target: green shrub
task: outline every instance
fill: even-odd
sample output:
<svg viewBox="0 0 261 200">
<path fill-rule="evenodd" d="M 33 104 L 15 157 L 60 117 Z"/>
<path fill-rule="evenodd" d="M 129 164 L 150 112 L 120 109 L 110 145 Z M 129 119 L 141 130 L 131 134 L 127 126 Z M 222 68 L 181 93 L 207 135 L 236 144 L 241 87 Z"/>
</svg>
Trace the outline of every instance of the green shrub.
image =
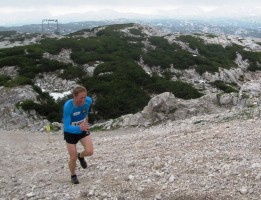
<svg viewBox="0 0 261 200">
<path fill-rule="evenodd" d="M 31 79 L 26 77 L 22 77 L 20 76 L 15 78 L 11 80 L 10 80 L 3 85 L 6 87 L 13 87 L 23 85 L 32 85 L 33 83 Z"/>
<path fill-rule="evenodd" d="M 257 63 L 252 63 L 254 62 L 250 63 L 249 68 L 248 66 L 248 70 L 254 72 L 260 70 L 261 70 L 261 64 L 258 65 Z"/>
<path fill-rule="evenodd" d="M 42 72 L 53 72 L 57 70 L 64 69 L 65 69 L 69 66 L 71 65 L 69 64 L 68 64 L 54 60 L 42 59 L 41 62 L 38 67 L 41 73 Z"/>
<path fill-rule="evenodd" d="M 35 85 L 32 86 L 32 87 L 34 91 L 38 93 L 38 97 L 37 98 L 40 102 L 44 102 L 49 101 L 49 102 L 53 101 L 53 99 L 49 94 L 48 92 L 43 92 L 39 86 Z"/>
<path fill-rule="evenodd" d="M 13 48 L 0 49 L 0 53 L 1 51 L 5 57 L 8 56 L 14 56 L 23 55 L 25 54 L 24 47 L 11 47 Z"/>
<path fill-rule="evenodd" d="M 206 36 L 210 38 L 213 38 L 218 37 L 216 35 L 212 34 L 207 34 Z"/>
<path fill-rule="evenodd" d="M 17 103 L 16 106 L 17 107 L 21 108 L 25 111 L 35 110 L 37 114 L 44 117 L 50 121 L 51 122 L 61 122 L 62 118 L 62 113 L 63 105 L 67 99 L 67 98 L 59 100 L 60 101 L 54 102 L 54 100 L 48 95 L 48 97 L 43 97 L 41 94 L 41 97 L 37 98 L 41 100 L 41 103 L 35 103 L 34 101 L 30 100 L 25 100 Z M 43 98 L 45 99 L 40 99 Z"/>
<path fill-rule="evenodd" d="M 215 72 L 218 66 L 219 67 L 229 69 L 232 67 L 236 67 L 236 63 L 235 65 L 234 60 L 236 57 L 236 50 L 241 50 L 241 48 L 236 45 L 224 48 L 224 47 L 218 44 L 205 44 L 203 40 L 203 39 L 200 38 L 196 36 L 188 35 L 183 35 L 177 38 L 177 39 L 189 44 L 189 47 L 194 50 L 198 50 L 199 54 L 195 59 L 195 61 L 197 65 L 201 65 L 198 70 L 199 73 L 203 73 L 206 72 L 202 69 L 206 69 L 208 68 L 213 70 L 210 72 Z M 208 64 L 204 63 L 206 62 L 204 58 L 208 58 L 207 59 Z M 205 65 L 209 65 L 208 67 Z"/>
<path fill-rule="evenodd" d="M 226 84 L 224 81 L 217 80 L 215 81 L 210 84 L 216 87 L 221 90 L 222 90 L 226 93 L 238 92 L 238 90 Z"/>
<path fill-rule="evenodd" d="M 165 92 L 169 92 L 173 93 L 176 97 L 184 99 L 189 99 L 198 98 L 202 96 L 204 94 L 202 94 L 196 90 L 193 86 L 187 83 L 180 81 L 171 81 L 161 78 L 157 76 L 153 76 L 151 82 L 146 87 L 149 91 L 150 92 L 157 92 L 157 94 Z"/>
<path fill-rule="evenodd" d="M 82 66 L 68 66 L 67 68 L 63 70 L 62 74 L 61 74 L 58 76 L 64 79 L 72 80 L 80 78 L 86 74 L 86 71 L 85 73 Z"/>
<path fill-rule="evenodd" d="M 9 66 L 24 66 L 33 65 L 34 63 L 34 61 L 32 59 L 24 57 L 25 56 L 6 56 L 8 57 L 1 58 L 0 61 L 0 67 Z"/>
<path fill-rule="evenodd" d="M 144 35 L 141 31 L 140 29 L 132 28 L 133 29 L 129 29 L 130 33 L 134 35 L 140 36 L 144 36 Z"/>
<path fill-rule="evenodd" d="M 167 49 L 171 47 L 171 46 L 168 42 L 168 40 L 162 37 L 157 36 L 153 36 L 149 38 L 150 43 L 153 45 L 158 47 L 159 48 L 163 49 Z"/>
<path fill-rule="evenodd" d="M 36 105 L 33 100 L 31 100 L 27 99 L 27 100 L 22 101 L 16 104 L 17 107 L 21 108 L 25 111 L 35 110 Z"/>
<path fill-rule="evenodd" d="M 94 52 L 90 53 L 82 52 L 74 52 L 71 54 L 71 58 L 75 63 L 80 64 L 84 64 L 94 61 L 100 60 L 101 58 L 102 57 L 98 54 Z"/>
<path fill-rule="evenodd" d="M 11 78 L 9 76 L 5 75 L 0 75 L 0 86 L 2 86 L 6 84 Z"/>
<path fill-rule="evenodd" d="M 14 31 L 0 31 L 0 36 L 7 37 L 11 37 L 11 36 L 16 34 L 18 32 Z"/>
<path fill-rule="evenodd" d="M 206 72 L 209 72 L 213 74 L 213 73 L 218 72 L 219 72 L 219 70 L 218 66 L 204 65 L 199 65 L 195 68 L 196 72 L 197 72 L 201 75 Z"/>
</svg>

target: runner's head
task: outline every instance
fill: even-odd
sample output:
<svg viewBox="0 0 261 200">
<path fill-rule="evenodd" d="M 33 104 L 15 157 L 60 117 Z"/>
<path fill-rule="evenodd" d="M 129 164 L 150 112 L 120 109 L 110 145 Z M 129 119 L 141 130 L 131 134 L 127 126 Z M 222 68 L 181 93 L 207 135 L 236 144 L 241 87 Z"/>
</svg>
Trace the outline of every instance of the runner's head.
<svg viewBox="0 0 261 200">
<path fill-rule="evenodd" d="M 73 89 L 73 93 L 74 103 L 76 106 L 80 106 L 84 104 L 87 94 L 87 89 L 83 86 L 77 86 Z"/>
</svg>

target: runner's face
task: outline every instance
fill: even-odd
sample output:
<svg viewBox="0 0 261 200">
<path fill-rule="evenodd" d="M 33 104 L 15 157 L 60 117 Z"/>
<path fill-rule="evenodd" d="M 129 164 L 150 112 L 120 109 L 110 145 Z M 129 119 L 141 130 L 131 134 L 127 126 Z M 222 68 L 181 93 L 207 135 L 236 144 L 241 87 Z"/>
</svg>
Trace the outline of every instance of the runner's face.
<svg viewBox="0 0 261 200">
<path fill-rule="evenodd" d="M 76 106 L 82 106 L 84 104 L 87 94 L 86 92 L 82 92 L 80 93 L 76 96 L 74 96 L 74 102 Z"/>
</svg>

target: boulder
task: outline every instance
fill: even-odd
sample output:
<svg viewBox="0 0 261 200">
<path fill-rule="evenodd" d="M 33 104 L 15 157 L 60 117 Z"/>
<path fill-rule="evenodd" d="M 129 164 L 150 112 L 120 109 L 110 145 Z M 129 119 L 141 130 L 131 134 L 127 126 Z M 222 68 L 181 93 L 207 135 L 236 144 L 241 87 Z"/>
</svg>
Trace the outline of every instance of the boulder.
<svg viewBox="0 0 261 200">
<path fill-rule="evenodd" d="M 189 118 L 191 117 L 208 113 L 216 113 L 222 111 L 223 109 L 219 107 L 217 103 L 217 99 L 216 95 L 206 95 L 202 97 L 197 99 L 183 100 L 175 97 L 172 93 L 168 92 L 164 92 L 164 93 L 154 96 L 144 108 L 142 111 L 134 114 L 130 114 L 122 116 L 116 119 L 108 127 L 108 123 L 106 124 L 107 129 L 113 128 L 124 127 L 147 127 L 159 123 L 170 120 L 176 120 Z"/>
</svg>

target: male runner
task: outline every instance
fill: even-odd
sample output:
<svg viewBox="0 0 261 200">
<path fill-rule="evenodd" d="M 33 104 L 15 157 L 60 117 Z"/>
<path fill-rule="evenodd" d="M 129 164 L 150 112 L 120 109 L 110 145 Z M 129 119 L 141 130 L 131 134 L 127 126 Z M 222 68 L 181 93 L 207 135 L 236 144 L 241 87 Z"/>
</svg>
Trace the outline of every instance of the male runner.
<svg viewBox="0 0 261 200">
<path fill-rule="evenodd" d="M 82 168 L 87 168 L 87 163 L 84 158 L 84 157 L 93 155 L 93 145 L 89 130 L 88 119 L 88 114 L 92 101 L 91 97 L 87 96 L 87 89 L 82 86 L 76 86 L 73 90 L 73 98 L 65 102 L 63 112 L 64 133 L 64 137 L 69 155 L 69 168 L 71 176 L 71 183 L 75 184 L 79 184 L 77 176 L 75 172 L 76 170 L 76 164 L 77 158 L 80 162 Z M 77 149 L 76 144 L 80 141 L 84 149 L 81 153 L 77 153 Z"/>
</svg>

